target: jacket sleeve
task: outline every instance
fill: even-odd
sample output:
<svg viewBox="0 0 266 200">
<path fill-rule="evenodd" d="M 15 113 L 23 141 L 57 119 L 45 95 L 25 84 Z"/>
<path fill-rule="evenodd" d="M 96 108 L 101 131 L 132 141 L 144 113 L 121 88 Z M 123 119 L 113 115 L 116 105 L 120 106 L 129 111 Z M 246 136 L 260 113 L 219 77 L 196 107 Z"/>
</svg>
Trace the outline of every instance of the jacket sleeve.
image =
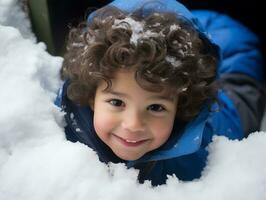
<svg viewBox="0 0 266 200">
<path fill-rule="evenodd" d="M 244 132 L 246 136 L 250 133 L 259 130 L 261 121 L 263 114 L 266 101 L 263 88 L 263 80 L 264 76 L 263 71 L 263 61 L 257 36 L 246 27 L 228 16 L 211 11 L 198 10 L 193 12 L 210 36 L 211 40 L 215 43 L 219 45 L 221 51 L 222 61 L 218 69 L 217 76 L 222 87 L 234 103 L 239 114 Z"/>
</svg>

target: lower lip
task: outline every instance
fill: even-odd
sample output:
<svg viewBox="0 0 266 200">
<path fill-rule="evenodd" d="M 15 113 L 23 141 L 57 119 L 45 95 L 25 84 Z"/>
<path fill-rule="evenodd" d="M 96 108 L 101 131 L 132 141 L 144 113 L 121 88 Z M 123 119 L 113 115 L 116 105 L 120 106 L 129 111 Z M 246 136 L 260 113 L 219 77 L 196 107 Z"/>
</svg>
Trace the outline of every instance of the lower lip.
<svg viewBox="0 0 266 200">
<path fill-rule="evenodd" d="M 139 146 L 147 141 L 148 140 L 142 140 L 135 143 L 129 142 L 128 142 L 122 138 L 118 136 L 113 134 L 123 145 L 130 147 L 135 147 Z"/>
</svg>

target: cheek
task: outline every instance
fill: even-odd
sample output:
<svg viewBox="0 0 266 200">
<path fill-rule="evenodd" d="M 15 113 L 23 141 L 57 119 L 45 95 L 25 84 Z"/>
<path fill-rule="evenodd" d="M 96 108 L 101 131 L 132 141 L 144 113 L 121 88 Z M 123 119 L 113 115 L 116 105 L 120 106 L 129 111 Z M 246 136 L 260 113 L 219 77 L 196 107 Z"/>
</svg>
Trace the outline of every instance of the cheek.
<svg viewBox="0 0 266 200">
<path fill-rule="evenodd" d="M 116 125 L 115 119 L 109 115 L 103 112 L 101 114 L 97 112 L 95 112 L 94 115 L 94 122 L 93 120 L 95 130 L 98 136 L 102 137 L 106 135 L 111 132 L 115 127 L 115 123 Z"/>
<path fill-rule="evenodd" d="M 157 141 L 162 141 L 163 143 L 168 139 L 171 134 L 173 127 L 173 125 L 174 121 L 172 120 L 168 121 L 162 121 L 155 123 L 153 127 L 153 132 L 155 136 L 156 134 Z"/>
</svg>

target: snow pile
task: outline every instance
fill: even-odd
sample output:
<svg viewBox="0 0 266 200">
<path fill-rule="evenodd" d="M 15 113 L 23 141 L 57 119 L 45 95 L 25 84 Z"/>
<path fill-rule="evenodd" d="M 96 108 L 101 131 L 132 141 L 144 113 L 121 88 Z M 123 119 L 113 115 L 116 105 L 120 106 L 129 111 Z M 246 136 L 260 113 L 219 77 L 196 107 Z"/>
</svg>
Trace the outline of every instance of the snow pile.
<svg viewBox="0 0 266 200">
<path fill-rule="evenodd" d="M 62 58 L 50 56 L 42 43 L 37 44 L 29 28 L 27 19 L 20 23 L 14 22 L 24 14 L 16 8 L 17 12 L 9 12 L 17 3 L 13 0 L 0 0 L 0 89 L 1 93 L 0 104 L 0 200 L 45 200 L 50 199 L 63 200 L 108 199 L 112 200 L 139 199 L 153 199 L 214 200 L 232 199 L 237 200 L 266 200 L 266 136 L 264 132 L 254 133 L 248 138 L 242 141 L 229 141 L 223 137 L 216 137 L 209 147 L 210 154 L 207 166 L 204 171 L 201 179 L 188 182 L 183 182 L 171 176 L 166 184 L 152 189 L 149 182 L 142 185 L 137 184 L 137 170 L 128 170 L 121 164 L 107 166 L 99 162 L 96 154 L 84 145 L 66 141 L 62 127 L 63 123 L 62 114 L 53 104 L 57 90 L 62 84 L 59 80 L 58 73 L 62 62 Z M 21 29 L 21 27 L 28 27 L 28 29 Z M 4 11 L 6 16 L 2 18 Z"/>
<path fill-rule="evenodd" d="M 23 3 L 18 3 L 18 0 L 0 0 L 0 24 L 3 25 L 12 26 L 17 28 L 25 38 L 29 38 L 34 39 L 35 37 L 33 33 L 31 32 L 30 27 L 30 23 L 28 19 L 27 18 L 26 14 L 22 12 L 20 4 L 22 4 Z"/>
</svg>

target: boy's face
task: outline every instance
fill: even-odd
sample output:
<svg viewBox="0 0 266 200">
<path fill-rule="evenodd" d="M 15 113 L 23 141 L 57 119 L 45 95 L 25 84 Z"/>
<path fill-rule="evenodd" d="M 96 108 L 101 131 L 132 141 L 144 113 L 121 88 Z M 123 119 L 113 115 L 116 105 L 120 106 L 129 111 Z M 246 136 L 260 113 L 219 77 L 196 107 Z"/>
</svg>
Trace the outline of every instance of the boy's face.
<svg viewBox="0 0 266 200">
<path fill-rule="evenodd" d="M 177 99 L 172 99 L 163 91 L 159 92 L 150 92 L 141 88 L 137 83 L 134 77 L 135 72 L 127 70 L 117 72 L 115 77 L 112 81 L 112 85 L 111 89 L 107 91 L 103 91 L 107 85 L 103 80 L 99 85 L 97 89 L 94 101 L 91 105 L 91 107 L 94 111 L 94 127 L 97 134 L 104 143 L 109 146 L 116 155 L 122 159 L 127 160 L 135 160 L 141 157 L 148 152 L 158 148 L 166 142 L 170 135 L 173 127 L 177 105 Z"/>
</svg>

